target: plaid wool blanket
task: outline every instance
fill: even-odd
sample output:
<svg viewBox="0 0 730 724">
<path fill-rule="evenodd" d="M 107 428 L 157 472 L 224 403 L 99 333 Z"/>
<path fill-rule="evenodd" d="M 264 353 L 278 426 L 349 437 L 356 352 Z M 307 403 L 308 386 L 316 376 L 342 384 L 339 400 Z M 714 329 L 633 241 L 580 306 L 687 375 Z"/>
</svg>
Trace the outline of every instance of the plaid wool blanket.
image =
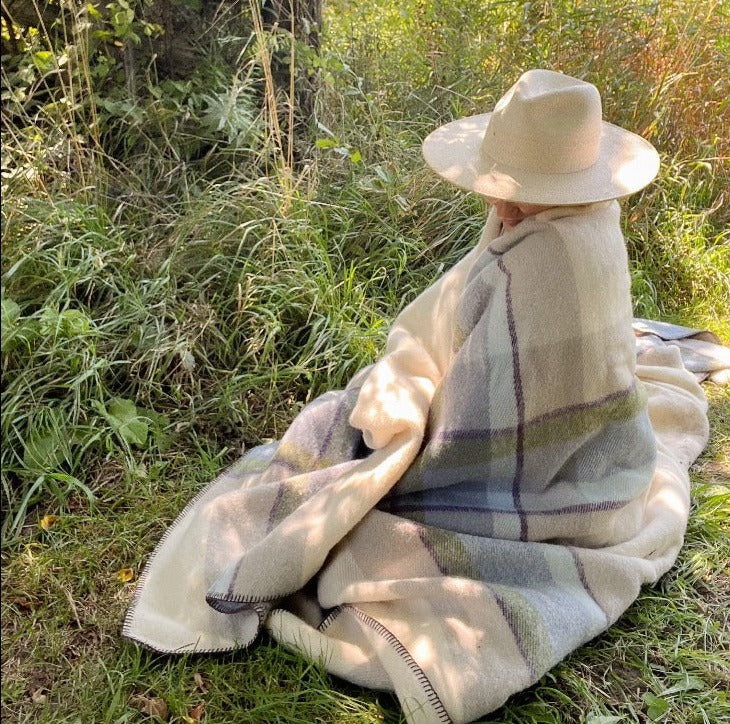
<svg viewBox="0 0 730 724">
<path fill-rule="evenodd" d="M 148 562 L 124 627 L 124 636 L 161 652 L 213 652 L 248 646 L 264 626 L 280 643 L 322 661 L 329 671 L 359 685 L 395 691 L 409 722 L 467 722 L 501 706 L 510 695 L 533 684 L 562 658 L 609 627 L 636 598 L 642 584 L 654 582 L 672 566 L 682 543 L 689 510 L 688 468 L 707 442 L 708 427 L 704 394 L 674 345 L 644 344 L 638 357 L 632 323 L 627 260 L 615 201 L 572 209 L 555 209 L 529 218 L 503 235 L 492 215 L 476 248 L 398 315 L 382 358 L 356 375 L 345 390 L 326 393 L 302 409 L 280 441 L 252 449 L 197 496 L 171 526 Z"/>
</svg>

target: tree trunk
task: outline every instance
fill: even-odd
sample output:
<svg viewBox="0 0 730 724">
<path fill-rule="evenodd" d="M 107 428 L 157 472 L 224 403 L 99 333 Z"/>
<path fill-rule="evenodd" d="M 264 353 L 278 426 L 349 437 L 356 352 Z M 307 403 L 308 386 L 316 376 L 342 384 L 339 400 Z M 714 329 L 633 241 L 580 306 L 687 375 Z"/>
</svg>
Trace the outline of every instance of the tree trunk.
<svg viewBox="0 0 730 724">
<path fill-rule="evenodd" d="M 322 17 L 322 0 L 265 0 L 262 9 L 262 18 L 265 28 L 271 31 L 282 30 L 293 34 L 295 41 L 302 43 L 315 51 L 319 50 L 320 44 Z M 294 87 L 294 97 L 290 99 L 294 106 L 295 122 L 295 130 L 298 135 L 306 128 L 313 115 L 317 80 L 315 70 L 305 65 L 295 56 L 294 68 L 291 67 L 291 57 L 282 51 L 281 57 L 275 57 L 273 70 L 276 83 L 288 93 L 290 88 Z M 295 78 L 290 77 L 293 71 Z"/>
<path fill-rule="evenodd" d="M 322 0 L 265 0 L 262 9 L 262 15 L 265 25 L 270 28 L 277 27 L 291 31 L 293 24 L 293 29 L 296 39 L 302 41 L 315 50 L 319 50 L 320 34 L 322 19 Z"/>
</svg>

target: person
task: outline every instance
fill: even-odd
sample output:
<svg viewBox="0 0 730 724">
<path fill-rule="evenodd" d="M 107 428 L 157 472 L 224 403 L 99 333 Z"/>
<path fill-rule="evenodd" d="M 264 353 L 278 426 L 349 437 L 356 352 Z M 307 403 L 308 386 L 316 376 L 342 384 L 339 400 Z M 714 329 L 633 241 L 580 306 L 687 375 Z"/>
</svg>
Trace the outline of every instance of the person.
<svg viewBox="0 0 730 724">
<path fill-rule="evenodd" d="M 400 430 L 424 431 L 435 406 L 450 421 L 443 431 L 432 418 L 430 437 L 417 462 L 381 504 L 381 508 L 407 517 L 413 509 L 420 521 L 461 532 L 496 531 L 499 536 L 536 540 L 561 537 L 574 543 L 604 545 L 630 537 L 639 525 L 643 493 L 653 470 L 655 444 L 635 374 L 636 358 L 628 264 L 616 198 L 635 192 L 652 180 L 660 166 L 657 151 L 643 138 L 603 121 L 600 96 L 594 85 L 547 69 L 527 71 L 489 113 L 449 122 L 427 137 L 422 148 L 427 163 L 447 181 L 484 196 L 493 208 L 479 243 L 460 263 L 400 315 L 391 331 L 386 353 L 366 378 L 350 420 L 371 447 L 383 446 Z M 464 454 L 464 428 L 469 428 L 480 469 L 474 478 L 457 459 Z M 546 525 L 545 505 L 552 509 L 593 511 L 583 517 L 584 534 L 579 534 L 570 516 L 553 516 Z M 611 459 L 620 475 L 605 474 L 603 449 L 622 438 L 623 459 Z M 542 444 L 538 422 L 550 418 L 549 430 L 562 429 L 565 439 L 558 445 Z M 393 379 L 411 387 L 405 397 L 420 402 L 419 410 L 408 409 L 393 391 Z M 498 437 L 511 454 L 490 452 L 489 435 Z M 483 350 L 461 345 L 463 336 L 486 343 Z M 436 468 L 440 473 L 427 481 L 419 470 Z M 481 497 L 479 509 L 471 513 L 476 495 Z M 537 505 L 539 517 L 528 514 Z"/>
<path fill-rule="evenodd" d="M 281 644 L 322 662 L 332 673 L 364 686 L 395 691 L 409 723 L 467 722 L 497 708 L 513 693 L 531 685 L 562 658 L 610 626 L 635 599 L 642 584 L 654 581 L 672 565 L 681 545 L 688 514 L 688 468 L 707 441 L 706 403 L 701 389 L 674 350 L 646 350 L 637 363 L 628 266 L 617 200 L 645 187 L 657 173 L 660 157 L 647 140 L 603 120 L 600 95 L 594 85 L 548 69 L 526 71 L 490 112 L 446 123 L 424 139 L 423 154 L 431 169 L 448 181 L 485 198 L 492 206 L 478 244 L 394 319 L 382 357 L 355 375 L 345 390 L 324 393 L 301 411 L 279 441 L 255 448 L 202 491 L 175 521 L 149 560 L 123 628 L 125 637 L 163 653 L 221 651 L 250 645 L 263 627 Z"/>
</svg>

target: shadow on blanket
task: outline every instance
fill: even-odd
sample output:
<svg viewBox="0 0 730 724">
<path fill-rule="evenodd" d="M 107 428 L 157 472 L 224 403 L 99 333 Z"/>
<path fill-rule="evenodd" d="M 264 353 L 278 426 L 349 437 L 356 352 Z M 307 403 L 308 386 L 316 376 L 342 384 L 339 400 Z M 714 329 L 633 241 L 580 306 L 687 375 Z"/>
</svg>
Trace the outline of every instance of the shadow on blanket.
<svg viewBox="0 0 730 724">
<path fill-rule="evenodd" d="M 563 536 L 571 526 L 585 532 L 627 512 L 626 502 L 613 506 L 606 490 L 594 494 L 595 501 L 572 502 L 558 513 L 549 507 L 499 510 L 500 502 L 482 495 L 477 506 L 475 479 L 442 507 L 436 498 L 419 508 L 412 492 L 399 493 L 393 481 L 426 475 L 436 460 L 442 473 L 451 469 L 437 453 L 424 462 L 428 448 L 404 433 L 372 453 L 347 421 L 359 394 L 358 386 L 321 396 L 300 414 L 280 442 L 255 448 L 195 497 L 169 530 L 149 562 L 124 628 L 125 636 L 161 652 L 220 651 L 249 645 L 264 625 L 280 643 L 322 661 L 331 672 L 360 685 L 395 691 L 410 722 L 468 721 L 500 706 L 511 694 L 532 684 L 566 655 L 610 626 L 638 595 L 641 584 L 654 582 L 672 565 L 681 546 L 689 508 L 688 468 L 708 438 L 704 398 L 692 374 L 686 371 L 678 349 L 659 341 L 653 328 L 651 344 L 643 338 L 636 371 L 648 400 L 648 413 L 657 441 L 657 459 L 651 485 L 639 495 L 638 522 L 621 541 L 599 546 L 551 539 L 521 539 L 519 517 L 539 532 L 559 518 Z M 480 524 L 502 537 L 474 534 Z M 465 466 L 476 464 L 467 450 Z"/>
</svg>

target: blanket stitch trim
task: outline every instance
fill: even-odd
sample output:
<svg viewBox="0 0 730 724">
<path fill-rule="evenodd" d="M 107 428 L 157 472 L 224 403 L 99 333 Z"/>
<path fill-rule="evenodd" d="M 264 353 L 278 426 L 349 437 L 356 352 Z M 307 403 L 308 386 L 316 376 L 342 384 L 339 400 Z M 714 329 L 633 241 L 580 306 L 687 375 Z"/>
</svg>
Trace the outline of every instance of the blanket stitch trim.
<svg viewBox="0 0 730 724">
<path fill-rule="evenodd" d="M 145 566 L 138 578 L 132 602 L 128 609 L 122 629 L 122 635 L 131 641 L 138 643 L 153 651 L 160 653 L 176 653 L 172 650 L 159 648 L 131 634 L 131 630 L 134 613 L 141 599 L 141 590 L 149 577 L 152 566 L 163 544 L 202 498 L 222 479 L 230 473 L 230 469 L 225 469 L 205 486 L 191 499 L 171 525 L 165 530 L 154 549 L 148 558 Z M 193 653 L 221 653 L 249 647 L 256 638 L 258 634 L 246 642 L 239 645 L 201 649 L 195 649 Z M 251 601 L 252 604 L 270 602 L 265 599 L 261 599 L 257 601 Z M 260 619 L 260 613 L 253 605 L 252 608 Z M 246 475 L 253 471 L 246 471 Z"/>
<path fill-rule="evenodd" d="M 453 724 L 453 720 L 449 714 L 426 674 L 410 653 L 397 637 L 384 625 L 360 609 L 350 604 L 342 604 L 333 610 L 318 627 L 318 631 L 323 633 L 343 612 L 347 611 L 351 612 L 363 623 L 374 631 L 389 644 L 394 651 L 405 663 L 418 682 L 429 703 L 433 708 L 440 723 L 445 724 Z"/>
</svg>

